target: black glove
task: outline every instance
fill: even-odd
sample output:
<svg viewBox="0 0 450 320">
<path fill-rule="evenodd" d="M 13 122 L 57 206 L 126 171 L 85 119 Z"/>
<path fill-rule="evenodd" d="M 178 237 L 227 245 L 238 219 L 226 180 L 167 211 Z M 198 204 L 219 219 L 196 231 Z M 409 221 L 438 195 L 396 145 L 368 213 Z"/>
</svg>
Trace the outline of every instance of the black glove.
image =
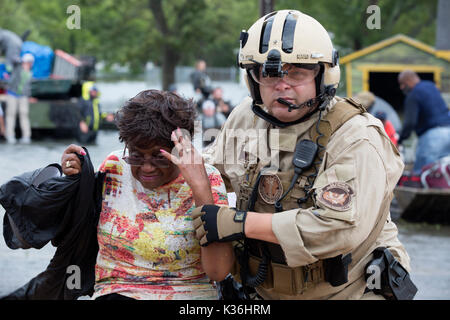
<svg viewBox="0 0 450 320">
<path fill-rule="evenodd" d="M 230 208 L 226 206 L 205 205 L 194 209 L 192 215 L 194 222 L 194 226 L 196 230 L 196 238 L 200 240 L 200 246 L 206 246 L 213 242 L 224 242 L 242 239 L 245 237 L 244 229 L 244 225 L 247 213 L 246 211 L 238 211 L 234 208 Z"/>
</svg>

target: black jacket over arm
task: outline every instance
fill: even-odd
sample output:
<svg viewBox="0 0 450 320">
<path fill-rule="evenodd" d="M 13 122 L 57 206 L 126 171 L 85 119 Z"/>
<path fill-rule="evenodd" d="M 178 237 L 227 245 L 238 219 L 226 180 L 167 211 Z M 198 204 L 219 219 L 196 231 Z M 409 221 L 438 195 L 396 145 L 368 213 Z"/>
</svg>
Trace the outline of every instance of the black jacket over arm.
<svg viewBox="0 0 450 320">
<path fill-rule="evenodd" d="M 46 270 L 35 277 L 22 287 L 2 298 L 26 300 L 33 299 L 75 299 L 83 295 L 92 295 L 95 278 L 95 264 L 98 251 L 98 245 L 96 231 L 101 205 L 104 174 L 100 173 L 95 173 L 88 153 L 86 149 L 87 156 L 79 156 L 82 163 L 82 173 L 70 176 L 59 176 L 50 178 L 37 186 L 33 185 L 33 181 L 45 168 L 25 173 L 12 179 L 0 187 L 0 203 L 6 210 L 3 223 L 3 236 L 8 247 L 12 249 L 43 248 L 50 240 L 57 249 Z M 67 286 L 67 281 L 74 274 L 68 266 L 79 266 L 81 277 L 81 288 L 71 289 L 74 284 Z M 57 164 L 52 164 L 58 167 L 61 172 L 61 167 Z"/>
</svg>

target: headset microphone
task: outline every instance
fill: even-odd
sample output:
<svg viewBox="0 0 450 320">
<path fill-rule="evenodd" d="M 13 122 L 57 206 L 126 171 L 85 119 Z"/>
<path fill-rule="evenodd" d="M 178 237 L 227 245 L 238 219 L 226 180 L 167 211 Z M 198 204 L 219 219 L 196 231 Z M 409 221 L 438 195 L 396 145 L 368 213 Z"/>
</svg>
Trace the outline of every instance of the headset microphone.
<svg viewBox="0 0 450 320">
<path fill-rule="evenodd" d="M 294 109 L 299 109 L 303 107 L 304 106 L 311 107 L 318 101 L 318 97 L 309 100 L 299 105 L 294 104 L 284 99 L 280 98 L 277 99 L 277 103 L 278 102 L 287 106 L 288 106 L 288 112 L 291 112 L 293 108 Z"/>
<path fill-rule="evenodd" d="M 287 106 L 288 106 L 288 111 L 291 112 L 293 108 L 294 109 L 299 109 L 300 107 L 281 98 L 278 98 L 277 101 L 278 102 Z"/>
</svg>

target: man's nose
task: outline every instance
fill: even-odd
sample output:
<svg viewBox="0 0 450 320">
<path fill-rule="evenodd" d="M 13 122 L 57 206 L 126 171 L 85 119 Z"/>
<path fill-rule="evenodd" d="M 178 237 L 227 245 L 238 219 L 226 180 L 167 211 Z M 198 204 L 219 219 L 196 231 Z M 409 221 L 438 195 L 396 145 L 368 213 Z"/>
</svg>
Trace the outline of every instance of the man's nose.
<svg viewBox="0 0 450 320">
<path fill-rule="evenodd" d="M 276 79 L 278 80 L 276 84 L 275 85 L 275 89 L 278 90 L 285 90 L 290 88 L 291 86 L 289 84 L 285 82 L 284 78 L 280 78 Z"/>
</svg>

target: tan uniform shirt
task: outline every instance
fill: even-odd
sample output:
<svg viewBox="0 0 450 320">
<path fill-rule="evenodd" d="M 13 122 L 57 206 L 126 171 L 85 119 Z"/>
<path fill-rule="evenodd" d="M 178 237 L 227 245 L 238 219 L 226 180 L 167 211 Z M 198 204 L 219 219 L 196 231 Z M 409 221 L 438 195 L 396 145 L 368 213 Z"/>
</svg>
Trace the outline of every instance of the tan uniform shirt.
<svg viewBox="0 0 450 320">
<path fill-rule="evenodd" d="M 398 152 L 386 134 L 380 121 L 366 113 L 352 118 L 340 127 L 330 138 L 316 179 L 313 186 L 315 207 L 300 209 L 296 200 L 304 195 L 299 188 L 293 190 L 283 202 L 284 211 L 273 214 L 272 228 L 284 253 L 287 264 L 291 267 L 305 266 L 321 260 L 352 252 L 367 239 L 376 222 L 388 208 L 393 195 L 393 190 L 404 168 Z M 213 145 L 204 152 L 205 160 L 219 169 L 228 185 L 235 193 L 239 202 L 241 184 L 248 178 L 253 184 L 256 177 L 249 177 L 247 168 L 254 166 L 257 171 L 271 164 L 274 168 L 267 170 L 278 176 L 282 182 L 282 190 L 278 190 L 277 179 L 269 179 L 260 187 L 255 208 L 256 212 L 274 212 L 274 205 L 268 202 L 286 191 L 294 174 L 292 159 L 297 142 L 303 139 L 310 139 L 309 129 L 316 124 L 319 116 L 318 112 L 305 122 L 280 129 L 274 127 L 254 114 L 251 109 L 251 101 L 249 97 L 234 109 Z M 398 230 L 389 215 L 380 235 L 360 261 L 353 261 L 349 268 L 349 282 L 336 288 L 324 281 L 312 288 L 300 292 L 296 295 L 282 295 L 271 289 L 257 288 L 257 292 L 265 299 L 361 299 L 366 286 L 363 268 L 371 258 L 371 252 L 377 247 L 386 246 L 409 272 L 409 258 L 403 246 L 397 238 Z M 324 114 L 336 104 L 336 99 L 332 99 Z M 381 297 L 370 293 L 371 297 Z M 335 193 L 344 190 L 343 194 Z"/>
</svg>

